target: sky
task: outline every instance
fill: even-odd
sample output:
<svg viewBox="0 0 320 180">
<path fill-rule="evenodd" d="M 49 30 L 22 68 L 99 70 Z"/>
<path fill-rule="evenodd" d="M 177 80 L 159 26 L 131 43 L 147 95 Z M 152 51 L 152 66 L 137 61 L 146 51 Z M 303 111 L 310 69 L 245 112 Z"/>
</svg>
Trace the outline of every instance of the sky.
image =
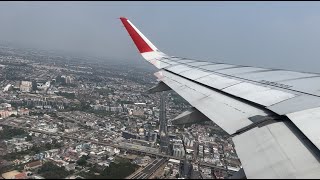
<svg viewBox="0 0 320 180">
<path fill-rule="evenodd" d="M 59 2 L 32 2 L 26 1 L 6 2 L 0 1 L 0 42 L 11 42 L 28 47 L 82 53 L 94 56 L 130 61 L 144 61 L 118 18 L 122 16 L 126 17 L 160 50 L 169 55 L 209 61 L 270 68 L 276 68 L 309 72 L 320 72 L 320 2 L 275 2 L 270 1 L 264 2 L 206 2 L 172 2 L 168 1 L 156 2 L 137 1 L 133 2 L 104 2 L 100 1 L 92 2 L 79 1 Z"/>
</svg>

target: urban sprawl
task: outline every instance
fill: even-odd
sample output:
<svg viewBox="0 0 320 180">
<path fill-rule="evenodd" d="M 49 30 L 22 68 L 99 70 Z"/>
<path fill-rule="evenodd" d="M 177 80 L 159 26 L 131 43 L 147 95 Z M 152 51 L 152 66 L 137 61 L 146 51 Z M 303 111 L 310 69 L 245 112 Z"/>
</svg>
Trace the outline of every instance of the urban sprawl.
<svg viewBox="0 0 320 180">
<path fill-rule="evenodd" d="M 157 71 L 146 68 L 148 64 L 137 65 L 133 62 L 127 63 L 120 61 L 89 57 L 80 57 L 31 49 L 15 48 L 3 44 L 0 49 L 0 171 L 2 179 L 80 179 L 95 178 L 106 179 L 110 178 L 143 179 L 205 179 L 209 178 L 223 179 L 228 177 L 241 168 L 241 163 L 236 154 L 232 140 L 224 131 L 211 121 L 200 122 L 195 124 L 173 125 L 171 121 L 181 113 L 191 108 L 189 104 L 173 91 L 150 93 L 146 91 L 156 85 L 157 81 L 153 74 Z"/>
</svg>

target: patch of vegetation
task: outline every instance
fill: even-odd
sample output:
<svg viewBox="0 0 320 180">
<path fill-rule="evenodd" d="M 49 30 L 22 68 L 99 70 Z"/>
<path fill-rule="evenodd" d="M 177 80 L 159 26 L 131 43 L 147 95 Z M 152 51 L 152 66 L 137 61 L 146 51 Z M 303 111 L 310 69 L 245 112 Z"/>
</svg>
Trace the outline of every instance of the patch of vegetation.
<svg viewBox="0 0 320 180">
<path fill-rule="evenodd" d="M 26 155 L 30 155 L 32 156 L 41 152 L 46 151 L 52 149 L 61 148 L 62 146 L 62 144 L 55 142 L 51 143 L 47 143 L 43 146 L 37 147 L 39 146 L 34 146 L 31 148 L 25 151 L 15 152 L 4 155 L 6 156 L 0 157 L 6 160 L 12 161 L 13 160 L 17 159 L 21 159 Z"/>
<path fill-rule="evenodd" d="M 178 174 L 177 173 L 175 177 L 178 178 L 181 176 Z"/>
<path fill-rule="evenodd" d="M 42 112 L 32 111 L 28 114 L 31 116 L 42 116 L 45 114 Z"/>
<path fill-rule="evenodd" d="M 81 176 L 87 179 L 123 179 L 131 174 L 137 170 L 139 166 L 131 163 L 131 162 L 123 160 L 121 162 L 115 163 L 110 163 L 110 166 L 105 168 L 101 168 L 100 166 L 95 165 L 92 167 L 91 167 L 89 172 L 87 173 L 82 172 L 80 175 Z"/>
<path fill-rule="evenodd" d="M 32 141 L 32 136 L 28 135 L 27 134 L 27 138 L 24 140 L 28 141 Z"/>
<path fill-rule="evenodd" d="M 92 113 L 98 116 L 99 117 L 109 116 L 116 113 L 114 113 L 114 112 L 102 110 L 92 110 L 92 109 L 86 112 Z"/>
<path fill-rule="evenodd" d="M 115 112 L 108 111 L 102 110 L 95 110 L 91 107 L 89 103 L 85 102 L 81 102 L 80 104 L 74 104 L 65 108 L 63 111 L 80 111 L 90 113 L 92 113 L 98 116 L 99 117 L 109 116 L 113 114 L 115 114 Z"/>
<path fill-rule="evenodd" d="M 91 158 L 88 156 L 83 156 L 85 155 L 81 156 L 81 157 L 76 163 L 80 166 L 85 166 L 87 163 L 87 159 Z"/>
<path fill-rule="evenodd" d="M 130 101 L 120 101 L 121 104 L 134 104 L 134 102 Z"/>
<path fill-rule="evenodd" d="M 66 84 L 63 86 L 68 87 L 77 87 L 77 84 Z"/>
<path fill-rule="evenodd" d="M 85 102 L 81 102 L 80 104 L 73 104 L 65 108 L 65 111 L 80 111 L 89 112 L 87 111 L 91 109 L 91 108 L 89 103 Z"/>
<path fill-rule="evenodd" d="M 30 109 L 32 109 L 33 105 L 31 105 L 24 101 L 19 101 L 21 102 L 10 102 L 11 106 L 17 109 L 19 107 L 24 107 Z"/>
<path fill-rule="evenodd" d="M 60 92 L 56 93 L 57 95 L 62 96 L 68 99 L 75 99 L 75 93 L 70 93 L 58 91 Z"/>
<path fill-rule="evenodd" d="M 0 140 L 12 139 L 13 137 L 22 136 L 27 136 L 27 132 L 21 129 L 14 128 L 7 126 L 3 126 L 3 130 L 1 131 L 0 132 Z"/>
<path fill-rule="evenodd" d="M 7 172 L 17 169 L 15 168 L 17 167 L 13 164 L 11 164 L 7 166 L 0 166 L 0 172 L 1 174 Z"/>
<path fill-rule="evenodd" d="M 60 167 L 56 165 L 51 162 L 46 162 L 46 163 L 42 165 L 40 169 L 39 168 L 38 173 L 42 176 L 47 179 L 62 179 L 73 173 L 74 172 L 70 172 L 66 171 L 64 167 Z"/>
<path fill-rule="evenodd" d="M 100 88 L 101 89 L 96 88 L 95 87 L 94 92 L 100 93 L 98 94 L 101 95 L 106 96 L 110 94 L 114 94 L 114 90 L 110 89 Z"/>
</svg>

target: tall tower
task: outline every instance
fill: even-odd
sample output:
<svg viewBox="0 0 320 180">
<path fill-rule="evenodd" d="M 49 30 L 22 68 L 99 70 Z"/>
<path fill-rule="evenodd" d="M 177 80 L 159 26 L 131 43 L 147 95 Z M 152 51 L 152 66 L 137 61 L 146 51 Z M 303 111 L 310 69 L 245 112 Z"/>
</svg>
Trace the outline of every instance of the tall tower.
<svg viewBox="0 0 320 180">
<path fill-rule="evenodd" d="M 165 93 L 161 92 L 160 103 L 160 112 L 159 116 L 160 128 L 159 133 L 160 131 L 160 151 L 163 153 L 167 154 L 168 152 L 169 146 L 168 137 L 167 126 L 166 109 L 166 102 L 165 97 L 166 97 Z"/>
</svg>

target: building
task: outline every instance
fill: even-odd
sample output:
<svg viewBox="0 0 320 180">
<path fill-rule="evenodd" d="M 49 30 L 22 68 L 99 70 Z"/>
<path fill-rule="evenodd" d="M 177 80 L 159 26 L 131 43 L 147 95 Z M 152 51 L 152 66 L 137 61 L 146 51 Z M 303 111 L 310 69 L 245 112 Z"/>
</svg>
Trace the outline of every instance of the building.
<svg viewBox="0 0 320 180">
<path fill-rule="evenodd" d="M 14 87 L 10 84 L 8 84 L 3 90 L 3 92 L 9 91 Z"/>
<path fill-rule="evenodd" d="M 180 158 L 184 157 L 185 156 L 185 152 L 183 148 L 177 148 L 173 149 L 173 156 Z"/>
<path fill-rule="evenodd" d="M 181 162 L 180 167 L 181 177 L 188 179 L 190 178 L 192 170 L 193 170 L 193 165 L 185 159 L 185 160 Z"/>
<path fill-rule="evenodd" d="M 155 132 L 149 132 L 149 135 L 148 140 L 154 142 L 158 141 L 157 140 L 157 135 L 159 135 Z"/>
<path fill-rule="evenodd" d="M 183 138 L 184 142 L 187 147 L 193 147 L 194 145 L 195 140 L 194 139 L 192 136 L 188 135 L 185 135 L 184 133 Z"/>
<path fill-rule="evenodd" d="M 109 106 L 101 105 L 94 105 L 92 106 L 94 110 L 107 111 L 111 110 L 110 109 Z"/>
<path fill-rule="evenodd" d="M 122 133 L 122 137 L 126 139 L 138 139 L 138 135 L 130 132 L 124 131 Z"/>
<path fill-rule="evenodd" d="M 8 109 L 4 109 L 0 110 L 0 117 L 2 118 L 6 118 L 12 115 L 16 115 L 19 113 L 15 110 L 12 110 L 12 108 L 6 108 Z"/>
<path fill-rule="evenodd" d="M 73 78 L 70 76 L 66 76 L 65 79 L 66 84 L 72 84 L 73 82 Z"/>
<path fill-rule="evenodd" d="M 0 108 L 11 108 L 12 107 L 11 104 L 7 103 L 1 103 L 0 106 Z"/>
<path fill-rule="evenodd" d="M 161 94 L 160 105 L 160 117 L 159 115 L 160 128 L 159 133 L 160 131 L 160 148 L 161 152 L 166 154 L 169 153 L 169 149 L 168 134 L 167 126 L 166 109 L 166 104 L 165 97 L 164 93 Z"/>
<path fill-rule="evenodd" d="M 30 81 L 21 81 L 20 87 L 20 91 L 23 92 L 30 92 L 32 89 L 32 82 Z"/>
<path fill-rule="evenodd" d="M 180 142 L 178 141 L 174 143 L 173 144 L 172 148 L 173 152 L 173 156 L 181 158 L 185 156 L 186 152 L 185 152 L 183 144 Z"/>
<path fill-rule="evenodd" d="M 150 147 L 154 144 L 148 141 L 137 139 L 131 139 L 131 142 L 134 144 L 136 144 L 144 146 Z"/>
<path fill-rule="evenodd" d="M 37 89 L 42 90 L 47 90 L 50 86 L 51 82 L 50 84 L 50 81 L 46 81 L 48 82 L 38 82 L 36 83 Z"/>
<path fill-rule="evenodd" d="M 20 115 L 29 115 L 29 109 L 27 108 L 20 108 L 19 110 L 18 108 L 17 114 Z"/>
<path fill-rule="evenodd" d="M 199 145 L 198 148 L 198 156 L 200 156 L 202 158 L 204 155 L 204 146 L 203 145 Z"/>
<path fill-rule="evenodd" d="M 24 168 L 26 170 L 30 170 L 35 169 L 41 166 L 42 166 L 42 162 L 39 160 L 37 161 L 31 162 L 25 165 Z"/>
<path fill-rule="evenodd" d="M 139 165 L 140 166 L 144 166 L 148 165 L 151 161 L 152 160 L 149 156 L 145 156 L 143 157 L 137 157 L 134 161 L 134 163 Z"/>
<path fill-rule="evenodd" d="M 138 132 L 139 134 L 139 136 L 144 136 L 144 128 L 139 128 Z"/>
</svg>

